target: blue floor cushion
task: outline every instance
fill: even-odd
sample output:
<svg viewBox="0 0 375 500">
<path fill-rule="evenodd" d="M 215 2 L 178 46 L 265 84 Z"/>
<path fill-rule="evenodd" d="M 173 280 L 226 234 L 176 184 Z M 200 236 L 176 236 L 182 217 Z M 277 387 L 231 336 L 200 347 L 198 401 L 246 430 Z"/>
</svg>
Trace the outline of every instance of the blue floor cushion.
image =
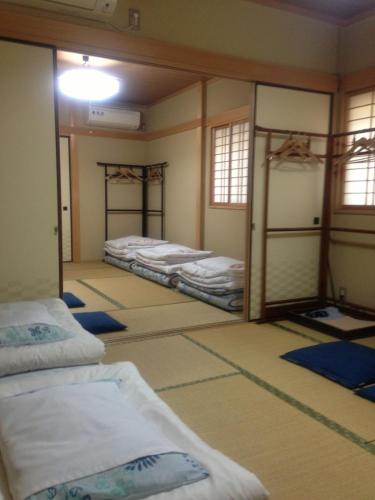
<svg viewBox="0 0 375 500">
<path fill-rule="evenodd" d="M 63 299 L 66 304 L 69 308 L 73 308 L 84 307 L 86 304 L 83 302 L 76 296 L 72 293 L 68 292 L 64 292 L 63 295 Z"/>
<path fill-rule="evenodd" d="M 370 386 L 372 387 L 367 387 L 359 390 L 354 393 L 359 396 L 360 396 L 369 400 L 375 402 L 375 386 Z"/>
<path fill-rule="evenodd" d="M 74 313 L 73 315 L 76 320 L 80 323 L 83 328 L 93 334 L 99 334 L 111 332 L 121 331 L 125 330 L 127 326 L 117 321 L 107 314 L 103 312 L 84 312 L 82 313 Z"/>
<path fill-rule="evenodd" d="M 285 360 L 293 362 L 320 374 L 342 385 L 351 389 L 370 384 L 375 382 L 375 349 L 365 346 L 347 341 L 340 341 L 336 342 L 324 343 L 291 351 L 281 356 Z"/>
</svg>

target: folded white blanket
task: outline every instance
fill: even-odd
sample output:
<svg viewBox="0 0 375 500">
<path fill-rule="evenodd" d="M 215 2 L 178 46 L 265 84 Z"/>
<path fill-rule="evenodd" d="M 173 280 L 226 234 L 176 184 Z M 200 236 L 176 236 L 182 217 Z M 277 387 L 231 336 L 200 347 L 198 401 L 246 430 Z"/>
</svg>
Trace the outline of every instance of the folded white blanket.
<svg viewBox="0 0 375 500">
<path fill-rule="evenodd" d="M 15 500 L 22 500 L 33 494 L 53 486 L 98 473 L 148 455 L 182 451 L 166 438 L 135 409 L 121 393 L 116 383 L 103 381 L 88 383 L 58 386 L 16 396 L 0 399 L 0 439 L 1 453 L 6 466 L 10 487 Z"/>
<path fill-rule="evenodd" d="M 169 275 L 173 274 L 177 274 L 181 268 L 181 264 L 169 264 L 165 261 L 161 261 L 151 260 L 145 259 L 137 255 L 136 259 L 137 263 L 158 272 Z"/>
<path fill-rule="evenodd" d="M 167 264 L 179 264 L 209 257 L 212 253 L 212 251 L 206 251 L 196 250 L 182 245 L 174 244 L 166 244 L 142 250 L 137 250 L 137 260 L 139 255 L 139 257 L 148 261 L 162 262 L 162 265 Z"/>
<path fill-rule="evenodd" d="M 181 268 L 185 275 L 200 280 L 210 280 L 219 277 L 228 276 L 233 279 L 242 278 L 244 277 L 244 262 L 228 257 L 218 256 L 220 257 L 212 257 L 201 260 L 197 262 L 189 263 L 184 264 Z"/>
<path fill-rule="evenodd" d="M 178 273 L 184 281 L 194 287 L 216 290 L 236 290 L 244 288 L 244 279 L 234 279 L 216 278 L 213 280 L 201 280 L 192 278 L 190 275 L 186 275 L 181 269 Z"/>
<path fill-rule="evenodd" d="M 118 250 L 114 248 L 107 245 L 105 245 L 104 248 L 105 252 L 113 256 L 123 260 L 135 260 L 136 256 L 136 252 L 133 248 L 132 250 L 128 249 L 124 249 Z"/>
<path fill-rule="evenodd" d="M 106 241 L 105 244 L 106 245 L 117 250 L 126 248 L 135 247 L 137 248 L 150 247 L 167 244 L 168 242 L 164 240 L 160 240 L 146 237 L 132 235 L 120 238 Z"/>
</svg>

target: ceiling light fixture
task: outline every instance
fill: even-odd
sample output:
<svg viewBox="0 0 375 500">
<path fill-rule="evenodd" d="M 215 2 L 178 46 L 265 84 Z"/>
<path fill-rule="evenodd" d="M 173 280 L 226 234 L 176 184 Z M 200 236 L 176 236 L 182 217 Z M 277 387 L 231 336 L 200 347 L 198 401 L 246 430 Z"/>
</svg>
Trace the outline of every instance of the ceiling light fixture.
<svg viewBox="0 0 375 500">
<path fill-rule="evenodd" d="M 120 83 L 118 79 L 101 71 L 95 70 L 88 67 L 89 56 L 83 56 L 83 68 L 69 70 L 63 73 L 58 79 L 60 92 L 70 97 L 82 100 L 95 101 L 105 100 L 117 94 L 120 89 Z"/>
</svg>

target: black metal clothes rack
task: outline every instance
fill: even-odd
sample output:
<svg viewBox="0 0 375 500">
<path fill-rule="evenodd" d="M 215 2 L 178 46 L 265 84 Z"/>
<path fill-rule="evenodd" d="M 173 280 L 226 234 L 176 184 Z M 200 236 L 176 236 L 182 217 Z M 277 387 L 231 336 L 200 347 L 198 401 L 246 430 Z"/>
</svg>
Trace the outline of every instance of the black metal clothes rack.
<svg viewBox="0 0 375 500">
<path fill-rule="evenodd" d="M 105 191 L 105 240 L 108 241 L 108 219 L 110 215 L 117 214 L 141 214 L 142 218 L 142 236 L 148 237 L 148 220 L 150 216 L 157 216 L 161 217 L 161 231 L 160 238 L 164 240 L 165 226 L 165 206 L 164 193 L 165 169 L 169 164 L 166 162 L 145 165 L 125 164 L 97 162 L 97 166 L 104 167 Z M 141 182 L 142 186 L 141 207 L 132 209 L 127 208 L 111 209 L 108 206 L 109 197 L 108 186 L 110 178 L 129 179 L 133 182 Z M 160 185 L 160 209 L 149 209 L 149 183 L 157 181 Z M 110 174 L 110 169 L 117 168 L 117 173 Z M 120 173 L 124 170 L 124 174 Z"/>
</svg>

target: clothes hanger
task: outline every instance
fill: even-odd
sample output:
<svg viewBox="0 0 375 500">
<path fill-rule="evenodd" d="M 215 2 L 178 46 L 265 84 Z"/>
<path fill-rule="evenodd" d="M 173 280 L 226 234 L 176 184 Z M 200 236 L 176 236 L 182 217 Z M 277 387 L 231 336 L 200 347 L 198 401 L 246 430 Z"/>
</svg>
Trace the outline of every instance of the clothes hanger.
<svg viewBox="0 0 375 500">
<path fill-rule="evenodd" d="M 150 168 L 148 172 L 147 181 L 150 182 L 161 182 L 163 178 L 163 174 L 162 169 L 158 168 Z"/>
<path fill-rule="evenodd" d="M 270 160 L 277 159 L 279 160 L 278 165 L 283 161 L 289 160 L 290 161 L 300 161 L 307 162 L 322 163 L 321 159 L 311 151 L 310 146 L 310 136 L 306 142 L 301 139 L 294 138 L 290 135 L 279 148 L 269 154 L 267 158 Z"/>
<path fill-rule="evenodd" d="M 355 163 L 362 163 L 364 160 L 363 156 L 366 156 L 365 161 L 374 160 L 375 158 L 375 136 L 371 138 L 361 137 L 358 139 L 353 139 L 352 147 L 347 151 L 336 160 L 336 164 L 340 164 L 348 162 Z M 358 157 L 356 161 L 352 159 Z"/>
<path fill-rule="evenodd" d="M 137 174 L 136 174 L 134 170 L 130 168 L 120 168 L 120 172 L 122 170 L 121 174 L 121 178 L 123 178 L 130 181 L 130 182 L 134 182 L 136 180 L 140 181 L 138 182 L 143 182 L 143 178 Z"/>
<path fill-rule="evenodd" d="M 120 172 L 118 171 L 114 173 L 108 173 L 105 178 L 106 178 L 106 180 L 110 182 L 110 181 L 115 180 L 113 181 L 117 182 L 120 176 Z"/>
<path fill-rule="evenodd" d="M 142 182 L 143 182 L 143 178 L 135 173 L 131 168 L 125 167 L 118 167 L 117 171 L 115 173 L 109 174 L 106 176 L 106 180 L 110 181 L 112 180 L 117 183 L 122 181 L 127 182 L 133 182 L 136 180 Z"/>
</svg>

